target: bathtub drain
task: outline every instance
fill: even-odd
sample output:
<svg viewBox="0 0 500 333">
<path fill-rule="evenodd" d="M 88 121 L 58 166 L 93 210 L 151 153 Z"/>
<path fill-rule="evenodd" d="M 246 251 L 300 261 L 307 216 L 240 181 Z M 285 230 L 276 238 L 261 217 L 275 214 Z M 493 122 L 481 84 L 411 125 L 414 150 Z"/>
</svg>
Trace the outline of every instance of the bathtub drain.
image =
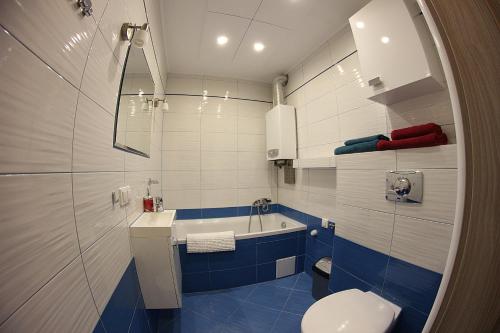
<svg viewBox="0 0 500 333">
<path fill-rule="evenodd" d="M 282 221 L 281 226 L 281 228 L 285 229 L 287 226 L 285 221 Z"/>
</svg>

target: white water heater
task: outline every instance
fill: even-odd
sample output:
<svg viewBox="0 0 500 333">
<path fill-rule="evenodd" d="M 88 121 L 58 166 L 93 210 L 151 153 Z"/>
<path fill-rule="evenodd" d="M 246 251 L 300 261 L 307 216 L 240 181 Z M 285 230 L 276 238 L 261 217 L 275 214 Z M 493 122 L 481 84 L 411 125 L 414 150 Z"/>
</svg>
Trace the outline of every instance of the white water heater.
<svg viewBox="0 0 500 333">
<path fill-rule="evenodd" d="M 267 160 L 282 160 L 297 159 L 296 121 L 295 110 L 294 106 L 290 105 L 278 104 L 266 113 L 266 148 Z"/>
</svg>

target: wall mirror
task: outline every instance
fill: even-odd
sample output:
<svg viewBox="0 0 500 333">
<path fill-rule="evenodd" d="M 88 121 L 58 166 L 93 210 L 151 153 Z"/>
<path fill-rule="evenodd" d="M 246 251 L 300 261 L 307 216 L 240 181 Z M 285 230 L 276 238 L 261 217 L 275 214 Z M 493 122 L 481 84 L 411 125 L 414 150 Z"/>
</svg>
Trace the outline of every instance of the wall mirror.
<svg viewBox="0 0 500 333">
<path fill-rule="evenodd" d="M 154 111 L 154 82 L 143 51 L 144 50 L 130 46 L 127 55 L 125 65 L 122 76 L 119 95 L 117 103 L 115 122 L 114 143 L 115 148 L 146 157 L 150 156 L 150 145 Z"/>
</svg>

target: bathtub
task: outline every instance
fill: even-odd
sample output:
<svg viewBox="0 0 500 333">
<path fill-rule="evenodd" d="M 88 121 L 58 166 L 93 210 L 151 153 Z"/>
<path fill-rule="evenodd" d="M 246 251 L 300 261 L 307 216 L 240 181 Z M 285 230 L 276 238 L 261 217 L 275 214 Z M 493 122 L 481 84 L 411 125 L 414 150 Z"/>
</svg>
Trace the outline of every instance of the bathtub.
<svg viewBox="0 0 500 333">
<path fill-rule="evenodd" d="M 248 230 L 249 216 L 243 216 L 220 218 L 181 220 L 175 222 L 175 232 L 178 244 L 185 244 L 187 234 L 216 232 L 227 231 L 234 231 L 236 240 L 275 235 L 306 230 L 306 226 L 303 224 L 278 213 L 262 215 L 262 225 L 263 229 L 261 232 L 259 218 L 257 215 L 252 216 L 252 222 L 249 234 Z"/>
<path fill-rule="evenodd" d="M 177 220 L 174 226 L 181 263 L 183 292 L 194 292 L 230 288 L 276 279 L 276 264 L 279 259 L 295 257 L 295 273 L 304 271 L 306 232 L 305 225 L 278 213 L 262 215 L 263 228 L 261 232 L 258 216 L 253 215 L 250 233 L 248 231 L 248 216 L 203 219 Z M 187 253 L 186 240 L 186 234 L 194 233 L 217 232 L 218 231 L 234 231 L 236 238 L 236 250 L 227 252 L 203 253 Z"/>
</svg>

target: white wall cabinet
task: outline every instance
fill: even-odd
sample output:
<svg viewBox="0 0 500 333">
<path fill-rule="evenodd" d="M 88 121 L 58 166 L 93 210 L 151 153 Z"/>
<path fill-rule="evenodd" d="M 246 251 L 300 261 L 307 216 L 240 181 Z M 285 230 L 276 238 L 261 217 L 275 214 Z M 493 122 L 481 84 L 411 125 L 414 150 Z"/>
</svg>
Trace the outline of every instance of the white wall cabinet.
<svg viewBox="0 0 500 333">
<path fill-rule="evenodd" d="M 370 87 L 372 94 L 369 99 L 386 105 L 439 90 L 444 87 L 444 79 L 436 48 L 417 3 L 413 0 L 373 0 L 349 19 L 359 56 L 362 74 Z"/>
</svg>

